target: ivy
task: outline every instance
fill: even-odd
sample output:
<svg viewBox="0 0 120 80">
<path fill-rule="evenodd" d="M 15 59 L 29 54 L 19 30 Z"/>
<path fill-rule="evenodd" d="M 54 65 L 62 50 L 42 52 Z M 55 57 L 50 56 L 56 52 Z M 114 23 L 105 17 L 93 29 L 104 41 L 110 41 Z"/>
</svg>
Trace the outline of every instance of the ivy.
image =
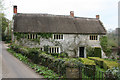
<svg viewBox="0 0 120 80">
<path fill-rule="evenodd" d="M 41 36 L 39 37 L 46 38 L 47 39 L 52 38 L 52 33 L 39 33 L 37 34 Z"/>
</svg>

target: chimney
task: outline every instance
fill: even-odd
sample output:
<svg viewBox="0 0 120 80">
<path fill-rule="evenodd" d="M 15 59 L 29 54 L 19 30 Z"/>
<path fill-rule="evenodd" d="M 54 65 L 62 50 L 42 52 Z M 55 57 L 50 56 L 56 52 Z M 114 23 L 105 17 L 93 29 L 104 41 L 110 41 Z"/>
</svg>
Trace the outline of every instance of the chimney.
<svg viewBox="0 0 120 80">
<path fill-rule="evenodd" d="M 96 15 L 96 19 L 99 19 L 101 17 L 98 15 Z"/>
<path fill-rule="evenodd" d="M 15 4 L 13 7 L 13 15 L 17 14 L 17 6 Z"/>
<path fill-rule="evenodd" d="M 70 11 L 70 16 L 74 17 L 74 11 Z"/>
</svg>

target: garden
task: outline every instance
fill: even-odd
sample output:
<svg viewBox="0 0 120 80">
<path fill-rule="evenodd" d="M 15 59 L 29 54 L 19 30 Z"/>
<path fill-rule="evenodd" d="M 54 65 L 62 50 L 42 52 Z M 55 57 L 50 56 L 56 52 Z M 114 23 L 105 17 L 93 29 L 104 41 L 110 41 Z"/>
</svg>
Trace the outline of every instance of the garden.
<svg viewBox="0 0 120 80">
<path fill-rule="evenodd" d="M 70 58 L 64 53 L 58 54 L 56 53 L 52 54 L 45 52 L 39 50 L 41 49 L 37 48 L 33 48 L 23 47 L 16 44 L 12 44 L 10 45 L 9 46 L 8 51 L 14 55 L 17 58 L 26 64 L 30 67 L 35 70 L 35 72 L 39 74 L 44 76 L 44 78 L 80 78 L 95 79 L 99 78 L 103 79 L 107 79 L 110 78 L 111 80 L 116 79 L 114 80 L 120 79 L 120 66 L 116 61 L 112 61 L 107 59 L 103 59 L 98 57 L 78 58 Z"/>
</svg>

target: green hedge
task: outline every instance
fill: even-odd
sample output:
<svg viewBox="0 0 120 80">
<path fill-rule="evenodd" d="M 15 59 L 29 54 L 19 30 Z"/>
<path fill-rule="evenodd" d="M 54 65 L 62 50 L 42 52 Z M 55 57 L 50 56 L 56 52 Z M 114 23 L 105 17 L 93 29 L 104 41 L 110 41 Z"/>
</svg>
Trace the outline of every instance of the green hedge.
<svg viewBox="0 0 120 80">
<path fill-rule="evenodd" d="M 41 52 L 39 48 L 32 48 L 22 47 L 15 44 L 13 44 L 9 47 L 15 51 L 15 52 L 20 53 L 23 55 L 27 56 L 32 61 L 37 64 L 40 64 L 49 68 L 55 71 L 56 72 L 62 74 L 60 75 L 65 75 L 66 73 L 66 67 L 71 67 L 72 69 L 72 67 L 76 68 L 77 67 L 78 68 L 82 63 L 79 61 L 73 58 L 56 58 L 53 56 L 49 54 L 44 53 L 46 52 Z M 61 55 L 59 56 L 62 56 L 64 55 L 64 53 Z"/>
<path fill-rule="evenodd" d="M 94 76 L 95 75 L 96 65 L 94 61 L 87 58 L 79 58 L 80 61 L 87 67 L 89 68 L 85 68 L 84 74 L 88 75 L 89 76 Z"/>
<path fill-rule="evenodd" d="M 114 67 L 118 67 L 118 63 L 114 61 L 110 61 L 102 59 L 98 57 L 89 57 L 89 59 L 94 60 L 96 64 L 97 64 L 101 67 L 102 67 L 107 70 L 108 69 L 110 69 Z"/>
<path fill-rule="evenodd" d="M 95 47 L 94 52 L 94 57 L 100 57 L 100 59 L 102 55 L 101 54 L 101 48 L 99 48 Z"/>
</svg>

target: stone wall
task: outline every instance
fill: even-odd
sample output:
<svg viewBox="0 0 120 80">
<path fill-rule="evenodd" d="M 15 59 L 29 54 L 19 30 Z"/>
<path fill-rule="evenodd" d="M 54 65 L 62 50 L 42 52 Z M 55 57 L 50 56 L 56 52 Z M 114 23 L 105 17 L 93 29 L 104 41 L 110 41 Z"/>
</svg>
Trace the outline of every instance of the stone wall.
<svg viewBox="0 0 120 80">
<path fill-rule="evenodd" d="M 63 40 L 56 40 L 52 38 L 47 39 L 43 38 L 40 38 L 40 42 L 39 43 L 37 42 L 26 39 L 22 39 L 18 41 L 20 42 L 16 41 L 18 42 L 15 42 L 21 45 L 26 46 L 33 48 L 31 47 L 40 47 L 47 46 L 48 45 L 52 47 L 53 46 L 59 46 L 60 47 L 60 51 L 63 52 L 68 53 L 69 56 L 73 57 L 77 57 L 79 52 L 79 47 L 85 47 L 85 49 L 86 49 L 87 45 L 88 46 L 95 47 L 101 47 L 100 44 L 100 43 L 99 39 L 97 40 L 89 40 L 89 35 L 85 35 L 71 34 L 64 34 L 63 37 L 64 37 Z M 86 50 L 85 51 L 85 55 L 86 54 Z M 98 37 L 99 38 L 99 34 Z M 86 57 L 86 55 L 84 56 Z"/>
</svg>

